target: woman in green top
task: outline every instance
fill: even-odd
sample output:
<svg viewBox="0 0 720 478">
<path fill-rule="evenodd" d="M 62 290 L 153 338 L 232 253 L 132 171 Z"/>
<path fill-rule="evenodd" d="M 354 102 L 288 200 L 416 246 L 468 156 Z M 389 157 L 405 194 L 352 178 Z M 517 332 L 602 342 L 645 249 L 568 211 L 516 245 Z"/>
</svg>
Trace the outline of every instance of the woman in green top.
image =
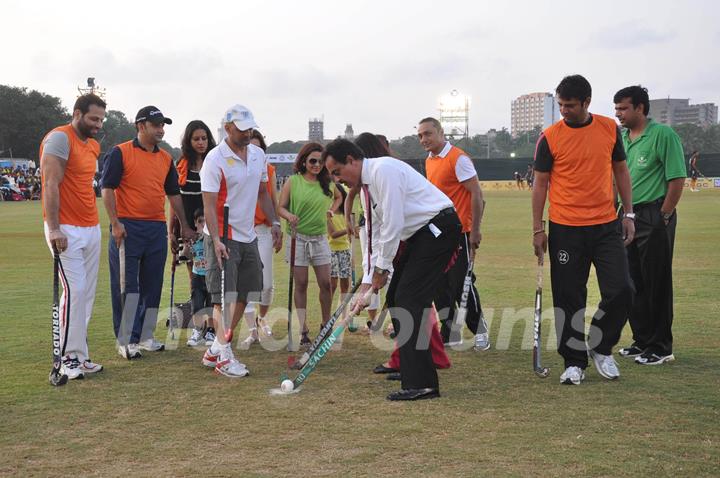
<svg viewBox="0 0 720 478">
<path fill-rule="evenodd" d="M 329 320 L 332 296 L 330 275 L 331 265 L 331 256 L 327 236 L 327 221 L 339 207 L 342 197 L 333 184 L 321 158 L 323 146 L 312 142 L 305 145 L 299 152 L 294 165 L 294 173 L 284 184 L 280 194 L 279 207 L 279 215 L 288 222 L 288 236 L 295 235 L 296 241 L 295 266 L 293 276 L 295 285 L 294 302 L 302 331 L 301 346 L 309 346 L 311 342 L 308 336 L 306 317 L 308 274 L 308 267 L 312 264 L 320 291 L 319 296 L 323 325 Z M 290 261 L 289 236 L 286 257 Z"/>
</svg>

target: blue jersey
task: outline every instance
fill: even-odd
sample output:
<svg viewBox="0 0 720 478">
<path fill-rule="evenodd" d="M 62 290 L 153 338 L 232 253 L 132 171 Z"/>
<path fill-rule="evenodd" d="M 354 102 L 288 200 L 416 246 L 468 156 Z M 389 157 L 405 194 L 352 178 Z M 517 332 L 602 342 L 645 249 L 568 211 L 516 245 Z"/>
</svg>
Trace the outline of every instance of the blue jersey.
<svg viewBox="0 0 720 478">
<path fill-rule="evenodd" d="M 206 262 L 204 254 L 204 241 L 201 235 L 201 238 L 193 243 L 192 250 L 193 248 L 193 265 L 192 272 L 197 275 L 204 276 L 206 275 Z"/>
</svg>

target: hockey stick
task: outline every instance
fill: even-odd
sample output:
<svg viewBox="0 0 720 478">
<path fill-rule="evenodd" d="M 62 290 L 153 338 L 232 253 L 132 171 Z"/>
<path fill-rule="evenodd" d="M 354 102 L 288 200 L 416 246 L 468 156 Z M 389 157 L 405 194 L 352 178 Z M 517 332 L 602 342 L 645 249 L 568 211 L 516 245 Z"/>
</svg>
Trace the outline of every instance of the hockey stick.
<svg viewBox="0 0 720 478">
<path fill-rule="evenodd" d="M 53 249 L 54 265 L 53 287 L 52 322 L 52 343 L 53 363 L 51 371 L 49 375 L 49 381 L 52 386 L 61 386 L 66 384 L 68 380 L 68 376 L 61 373 L 62 358 L 61 358 L 60 322 L 59 275 L 60 257 L 59 252 Z"/>
<path fill-rule="evenodd" d="M 221 321 L 226 342 L 230 343 L 232 341 L 233 331 L 227 329 L 225 306 L 225 290 L 226 286 L 225 281 L 225 271 L 227 264 L 227 260 L 222 256 L 221 261 L 222 264 L 220 281 L 221 293 Z M 223 209 L 223 224 L 221 240 L 222 243 L 225 247 L 226 252 L 229 257 L 229 252 L 227 249 L 228 223 L 229 217 L 229 205 L 225 202 Z"/>
<path fill-rule="evenodd" d="M 172 257 L 171 276 L 170 303 L 168 322 L 168 326 L 171 338 L 173 341 L 175 338 L 174 331 L 175 325 L 174 302 L 175 275 L 176 269 L 176 255 L 173 251 Z"/>
<path fill-rule="evenodd" d="M 300 369 L 308 362 L 309 357 L 326 338 L 328 334 L 332 329 L 334 325 L 342 314 L 360 285 L 361 284 L 356 284 L 333 314 L 326 324 L 322 328 L 320 332 L 313 342 L 308 350 L 304 352 L 302 356 L 293 363 L 289 368 Z"/>
<path fill-rule="evenodd" d="M 535 298 L 534 325 L 533 361 L 533 370 L 540 378 L 546 378 L 549 373 L 549 369 L 541 365 L 541 331 L 542 309 L 542 292 L 543 270 L 543 257 L 538 258 L 537 284 Z"/>
<path fill-rule="evenodd" d="M 292 332 L 292 319 L 293 297 L 294 274 L 296 247 L 296 234 L 293 228 L 291 230 L 290 253 L 289 275 L 288 298 L 288 322 L 287 326 L 288 334 L 288 343 L 287 347 L 290 352 L 296 351 L 293 343 Z"/>
<path fill-rule="evenodd" d="M 318 364 L 326 355 L 343 332 L 348 322 L 349 317 L 340 321 L 337 326 L 332 332 L 319 346 L 313 353 L 292 382 L 292 386 L 287 389 L 284 388 L 285 379 L 280 389 L 273 389 L 269 392 L 274 395 L 284 395 L 298 392 L 300 386 L 316 368 Z M 373 292 L 371 288 L 366 295 L 361 299 L 365 302 L 368 302 Z M 350 316 L 354 315 L 351 312 Z"/>
<path fill-rule="evenodd" d="M 120 331 L 122 335 L 123 329 L 123 324 L 125 320 L 125 316 L 126 312 L 125 308 L 126 296 L 126 268 L 125 245 L 123 240 L 118 248 L 120 285 L 121 320 Z M 123 346 L 125 349 L 125 356 L 129 361 L 134 357 L 130 355 L 128 343 Z M 132 320 L 134 320 L 133 316 Z"/>
</svg>

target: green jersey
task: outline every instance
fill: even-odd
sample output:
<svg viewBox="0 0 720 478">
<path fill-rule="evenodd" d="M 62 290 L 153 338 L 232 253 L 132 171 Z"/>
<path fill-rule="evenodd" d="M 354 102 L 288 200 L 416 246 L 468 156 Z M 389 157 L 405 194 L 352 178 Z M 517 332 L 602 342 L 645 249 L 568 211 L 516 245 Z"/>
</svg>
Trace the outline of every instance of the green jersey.
<svg viewBox="0 0 720 478">
<path fill-rule="evenodd" d="M 623 141 L 627 156 L 627 162 L 632 182 L 632 192 L 633 204 L 639 204 L 653 201 L 665 196 L 667 192 L 667 182 L 673 179 L 682 178 L 687 176 L 682 145 L 679 137 L 671 127 L 648 120 L 646 127 L 640 136 L 631 141 L 629 137 L 629 130 L 623 131 Z"/>
<path fill-rule="evenodd" d="M 290 198 L 288 210 L 299 218 L 296 232 L 307 235 L 327 235 L 327 211 L 331 208 L 333 201 L 333 197 L 325 195 L 319 181 L 308 181 L 301 174 L 295 173 L 290 178 Z M 335 186 L 331 182 L 330 187 L 331 193 L 334 193 Z M 290 232 L 288 227 L 286 232 Z"/>
</svg>

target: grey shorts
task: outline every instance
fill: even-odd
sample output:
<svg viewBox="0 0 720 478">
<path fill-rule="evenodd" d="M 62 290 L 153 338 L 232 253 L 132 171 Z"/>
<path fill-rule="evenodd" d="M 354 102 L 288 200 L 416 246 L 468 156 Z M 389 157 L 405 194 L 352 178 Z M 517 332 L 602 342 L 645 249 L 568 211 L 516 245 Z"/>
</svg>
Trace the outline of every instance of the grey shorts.
<svg viewBox="0 0 720 478">
<path fill-rule="evenodd" d="M 331 263 L 331 255 L 328 241 L 326 235 L 320 235 L 312 236 L 296 233 L 296 243 L 295 266 L 319 266 Z M 288 234 L 286 244 L 286 260 L 289 264 L 290 259 L 291 243 L 291 236 Z"/>
<path fill-rule="evenodd" d="M 250 243 L 244 243 L 228 240 L 229 257 L 226 261 L 225 270 L 225 300 L 246 303 L 253 300 L 258 301 L 262 290 L 262 265 L 256 239 Z M 206 283 L 213 304 L 221 304 L 221 272 L 216 257 L 212 239 L 205 234 L 204 239 L 204 249 L 207 266 L 206 275 Z"/>
<path fill-rule="evenodd" d="M 344 279 L 346 278 L 350 278 L 352 274 L 351 259 L 351 255 L 350 250 L 343 250 L 339 251 L 332 251 L 331 256 L 331 277 L 335 277 Z"/>
</svg>

